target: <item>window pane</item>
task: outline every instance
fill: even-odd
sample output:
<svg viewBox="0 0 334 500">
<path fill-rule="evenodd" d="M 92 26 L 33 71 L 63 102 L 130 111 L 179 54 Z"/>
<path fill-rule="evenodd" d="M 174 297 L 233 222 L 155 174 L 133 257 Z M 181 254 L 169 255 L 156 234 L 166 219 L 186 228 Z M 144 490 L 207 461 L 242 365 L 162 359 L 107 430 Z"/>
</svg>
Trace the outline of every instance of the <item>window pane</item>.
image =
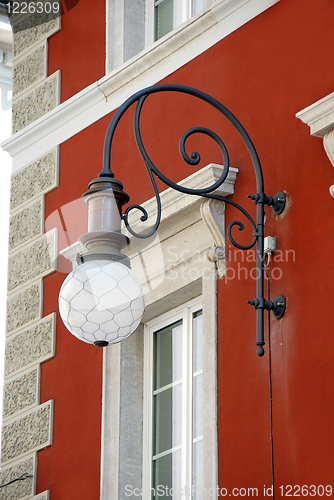
<svg viewBox="0 0 334 500">
<path fill-rule="evenodd" d="M 182 319 L 154 333 L 154 346 L 153 350 L 154 354 L 154 390 L 156 390 L 174 382 L 182 378 Z"/>
<path fill-rule="evenodd" d="M 182 385 L 178 383 L 178 385 L 163 391 L 154 396 L 153 407 L 154 416 L 153 427 L 153 456 L 181 445 L 182 433 Z"/>
<path fill-rule="evenodd" d="M 181 430 L 182 422 L 182 336 L 183 334 L 182 319 L 160 330 L 154 332 L 153 342 L 154 362 L 153 405 L 153 456 L 181 445 L 182 434 Z"/>
<path fill-rule="evenodd" d="M 173 30 L 173 0 L 157 0 L 155 3 L 155 40 L 158 40 L 166 34 Z"/>
<path fill-rule="evenodd" d="M 182 469 L 186 464 L 182 462 L 182 454 L 190 446 L 193 451 L 193 461 L 190 465 L 192 472 L 192 485 L 196 486 L 198 494 L 194 493 L 194 499 L 202 500 L 199 495 L 203 487 L 203 391 L 202 368 L 202 311 L 200 310 L 192 314 L 192 327 L 186 332 L 181 320 L 153 333 L 153 353 L 154 357 L 153 376 L 153 409 L 152 450 L 153 454 L 152 471 L 152 498 L 170 498 L 170 488 L 173 488 L 173 498 L 177 499 L 176 492 L 181 486 Z M 190 383 L 188 377 L 192 378 L 192 421 L 183 429 L 182 413 L 186 410 L 181 406 L 186 403 L 183 392 L 184 382 Z M 183 336 L 192 335 L 192 343 L 193 349 L 192 356 L 186 356 L 190 363 L 187 367 L 182 367 Z M 182 446 L 184 437 L 187 441 L 185 450 Z M 183 370 L 186 380 L 182 380 Z"/>
<path fill-rule="evenodd" d="M 167 499 L 181 500 L 180 489 L 181 491 L 181 450 L 175 452 L 158 459 L 153 462 L 153 476 L 152 499 Z M 173 488 L 173 497 L 170 496 L 170 488 Z"/>
</svg>

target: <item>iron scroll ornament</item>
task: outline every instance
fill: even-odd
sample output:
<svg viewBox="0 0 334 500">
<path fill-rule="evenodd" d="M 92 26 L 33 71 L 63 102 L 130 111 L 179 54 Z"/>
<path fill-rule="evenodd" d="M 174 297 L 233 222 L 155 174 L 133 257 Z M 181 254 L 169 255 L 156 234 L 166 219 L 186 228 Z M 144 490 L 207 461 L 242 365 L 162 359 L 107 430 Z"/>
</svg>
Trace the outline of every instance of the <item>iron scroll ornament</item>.
<svg viewBox="0 0 334 500">
<path fill-rule="evenodd" d="M 153 235 L 159 226 L 161 218 L 161 200 L 155 180 L 155 176 L 168 187 L 185 194 L 195 195 L 224 202 L 236 208 L 246 217 L 253 229 L 253 239 L 248 245 L 242 245 L 236 242 L 232 235 L 232 228 L 236 225 L 241 232 L 244 228 L 243 222 L 235 221 L 230 223 L 227 229 L 228 238 L 235 247 L 239 249 L 248 250 L 256 244 L 256 299 L 248 301 L 256 310 L 257 325 L 256 342 L 258 356 L 264 356 L 264 310 L 272 311 L 273 316 L 278 319 L 283 316 L 286 306 L 285 297 L 279 296 L 273 301 L 265 300 L 264 295 L 264 205 L 270 206 L 276 215 L 280 214 L 284 209 L 286 202 L 285 194 L 281 191 L 273 197 L 265 195 L 263 175 L 257 152 L 247 132 L 234 115 L 221 103 L 209 95 L 194 88 L 175 84 L 160 84 L 140 90 L 125 101 L 117 110 L 109 125 L 105 138 L 103 156 L 103 168 L 99 175 L 100 179 L 115 178 L 110 168 L 112 142 L 116 128 L 123 115 L 133 104 L 137 103 L 134 115 L 134 133 L 137 146 L 145 164 L 155 195 L 157 203 L 157 213 L 155 222 L 151 230 L 146 233 L 138 233 L 129 225 L 129 212 L 136 208 L 142 213 L 140 220 L 144 222 L 148 219 L 148 215 L 144 207 L 137 205 L 128 206 L 122 217 L 129 232 L 134 236 L 140 238 L 147 238 Z M 255 202 L 257 208 L 256 213 L 256 224 L 248 212 L 234 201 L 222 196 L 212 194 L 225 180 L 229 171 L 229 156 L 225 144 L 216 133 L 206 128 L 200 127 L 191 128 L 184 133 L 180 139 L 179 148 L 182 159 L 190 165 L 197 165 L 200 160 L 199 152 L 192 152 L 189 157 L 186 152 L 185 145 L 188 138 L 195 133 L 202 133 L 212 138 L 217 144 L 223 156 L 223 171 L 219 179 L 210 186 L 202 189 L 191 189 L 174 183 L 159 171 L 150 158 L 143 144 L 140 128 L 140 117 L 144 102 L 151 95 L 160 92 L 176 92 L 191 95 L 211 105 L 226 117 L 240 135 L 249 153 L 255 173 L 257 193 L 247 196 Z"/>
</svg>

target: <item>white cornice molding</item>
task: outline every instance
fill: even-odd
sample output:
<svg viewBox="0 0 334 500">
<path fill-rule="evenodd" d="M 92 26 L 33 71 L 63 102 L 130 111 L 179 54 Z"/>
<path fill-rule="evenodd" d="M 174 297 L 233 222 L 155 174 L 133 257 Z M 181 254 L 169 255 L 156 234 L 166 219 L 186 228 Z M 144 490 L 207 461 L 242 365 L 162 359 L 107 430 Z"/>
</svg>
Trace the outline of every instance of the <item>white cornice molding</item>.
<svg viewBox="0 0 334 500">
<path fill-rule="evenodd" d="M 297 113 L 296 116 L 298 118 L 310 127 L 310 134 L 317 137 L 323 138 L 323 142 L 324 148 L 329 159 L 334 167 L 334 92 L 325 97 Z M 329 189 L 331 195 L 334 197 L 334 184 Z"/>
<path fill-rule="evenodd" d="M 296 116 L 298 118 L 310 127 L 310 133 L 314 136 L 323 138 L 326 134 L 328 132 L 334 128 L 334 92 L 309 106 L 303 110 L 297 113 Z"/>
<path fill-rule="evenodd" d="M 37 157 L 43 154 L 56 145 L 62 143 L 99 118 L 100 106 L 105 104 L 105 100 L 98 88 L 97 82 L 91 85 L 58 106 L 9 138 L 2 143 L 3 149 L 9 152 L 15 161 L 15 168 L 12 170 L 17 170 Z M 82 126 L 78 130 L 78 122 L 82 119 Z"/>
<path fill-rule="evenodd" d="M 13 158 L 13 171 L 17 170 L 54 147 L 67 140 L 104 116 L 118 108 L 123 102 L 135 92 L 143 88 L 157 83 L 184 65 L 247 22 L 278 2 L 280 0 L 216 0 L 208 10 L 194 18 L 160 40 L 125 64 L 83 90 L 5 141 L 1 145 Z"/>
</svg>

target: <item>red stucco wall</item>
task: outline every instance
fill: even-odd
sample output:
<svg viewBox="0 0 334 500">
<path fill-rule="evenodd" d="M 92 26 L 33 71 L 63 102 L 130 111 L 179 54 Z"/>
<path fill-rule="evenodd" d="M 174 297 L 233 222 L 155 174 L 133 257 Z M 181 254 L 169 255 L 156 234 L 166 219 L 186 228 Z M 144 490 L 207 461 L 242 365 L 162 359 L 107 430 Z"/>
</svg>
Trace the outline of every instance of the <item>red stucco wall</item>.
<svg viewBox="0 0 334 500">
<path fill-rule="evenodd" d="M 282 0 L 164 81 L 190 85 L 211 94 L 228 107 L 244 125 L 256 146 L 263 167 L 266 193 L 270 196 L 283 189 L 288 197 L 288 207 L 282 216 L 276 217 L 267 209 L 266 234 L 278 236 L 278 248 L 284 253 L 283 262 L 272 261 L 269 271 L 274 273 L 271 282 L 271 298 L 281 293 L 287 298 L 288 308 L 283 320 L 271 322 L 274 452 L 276 496 L 280 496 L 279 485 L 330 485 L 333 478 L 333 457 L 334 385 L 332 327 L 334 316 L 331 297 L 332 268 L 331 251 L 334 246 L 334 201 L 327 191 L 334 178 L 331 165 L 324 151 L 321 140 L 310 136 L 308 127 L 294 117 L 297 112 L 333 91 L 332 47 L 334 4 L 331 0 Z M 270 431 L 268 353 L 261 359 L 255 355 L 255 313 L 245 300 L 255 298 L 255 282 L 249 276 L 254 265 L 228 245 L 228 278 L 237 273 L 234 279 L 221 279 L 218 283 L 218 412 L 219 485 L 228 489 L 257 487 L 261 499 L 264 485 L 271 485 Z M 55 402 L 53 446 L 39 453 L 37 490 L 51 489 L 51 500 L 99 499 L 99 488 L 102 351 L 78 341 L 69 334 L 58 316 L 56 357 L 42 365 L 41 402 L 53 398 Z M 193 168 L 183 165 L 177 154 L 177 140 L 187 128 L 196 125 L 212 128 L 226 141 L 232 165 L 240 170 L 233 199 L 244 206 L 255 216 L 254 206 L 245 196 L 255 191 L 255 182 L 247 152 L 230 126 L 216 113 L 188 98 L 152 96 L 152 105 L 148 102 L 142 131 L 149 151 L 157 166 L 176 181 L 191 174 Z M 62 101 L 103 75 L 104 59 L 104 12 L 92 18 L 88 0 L 81 0 L 76 8 L 63 18 L 62 31 L 49 41 L 49 71 L 62 70 Z M 60 187 L 46 196 L 46 219 L 57 208 L 78 198 L 101 168 L 103 140 L 110 117 L 106 117 L 60 146 Z M 133 139 L 131 113 L 127 113 L 116 136 L 112 168 L 135 204 L 153 195 Z M 65 274 L 58 272 L 44 279 L 44 314 L 57 310 L 57 295 Z M 199 168 L 210 162 L 221 162 L 219 151 L 208 138 L 194 138 L 192 146 L 201 152 L 203 160 Z M 228 206 L 226 210 L 227 224 L 240 216 Z M 240 242 L 250 241 L 250 230 L 237 234 Z M 78 235 L 86 230 L 78 218 Z M 238 265 L 245 268 L 238 279 Z"/>
<path fill-rule="evenodd" d="M 61 18 L 61 30 L 48 39 L 48 75 L 61 69 L 61 103 L 105 75 L 105 1 L 100 0 L 93 2 L 85 0 L 62 0 L 63 14 Z"/>
</svg>

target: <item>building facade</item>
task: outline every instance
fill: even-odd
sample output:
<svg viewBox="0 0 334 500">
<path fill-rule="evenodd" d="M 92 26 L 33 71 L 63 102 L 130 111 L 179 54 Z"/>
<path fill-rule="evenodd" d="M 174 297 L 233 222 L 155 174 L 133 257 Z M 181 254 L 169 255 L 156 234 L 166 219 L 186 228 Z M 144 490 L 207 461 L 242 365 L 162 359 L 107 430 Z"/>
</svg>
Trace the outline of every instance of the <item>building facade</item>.
<svg viewBox="0 0 334 500">
<path fill-rule="evenodd" d="M 52 500 L 134 498 L 219 498 L 223 496 L 331 496 L 333 484 L 333 382 L 331 328 L 334 321 L 330 296 L 332 272 L 322 235 L 333 248 L 333 149 L 334 105 L 331 59 L 331 37 L 334 6 L 326 0 L 256 0 L 148 1 L 108 0 L 93 3 L 83 0 L 62 2 L 62 6 L 29 15 L 21 11 L 14 21 L 13 76 L 13 136 L 2 144 L 13 158 L 9 252 L 6 350 L 1 469 L 1 498 Z M 110 121 L 123 102 L 137 91 L 158 83 L 190 86 L 214 97 L 233 113 L 250 135 L 262 164 L 266 196 L 284 192 L 287 200 L 283 213 L 276 215 L 266 206 L 265 235 L 277 238 L 277 249 L 265 261 L 265 299 L 284 295 L 287 305 L 283 318 L 265 320 L 265 356 L 256 356 L 256 314 L 247 301 L 256 298 L 256 247 L 239 250 L 228 239 L 228 225 L 239 218 L 246 228 L 232 226 L 232 236 L 241 245 L 247 246 L 254 237 L 252 227 L 228 201 L 210 200 L 176 191 L 157 180 L 162 208 L 160 228 L 147 240 L 131 237 L 126 252 L 145 292 L 145 314 L 136 332 L 124 341 L 102 348 L 80 341 L 68 332 L 58 312 L 58 295 L 64 279 L 77 264 L 75 255 L 86 252 L 77 239 L 87 231 L 87 207 L 80 197 L 101 170 L 104 138 Z M 215 193 L 242 206 L 256 219 L 256 204 L 246 197 L 257 190 L 250 154 L 235 129 L 223 115 L 197 97 L 169 90 L 149 96 L 143 105 L 140 127 L 144 145 L 154 165 L 169 179 L 191 190 L 213 184 L 225 169 L 228 158 L 218 140 L 202 130 L 211 129 L 225 142 L 230 160 L 229 174 Z M 135 140 L 133 130 L 134 108 L 128 109 L 121 119 L 112 141 L 111 168 L 134 204 L 144 205 L 149 221 L 141 223 L 135 209 L 129 213 L 129 223 L 139 231 L 148 230 L 158 213 L 154 193 Z M 194 166 L 181 159 L 177 142 L 190 127 L 201 127 L 186 139 L 185 152 L 198 151 L 202 159 Z"/>
<path fill-rule="evenodd" d="M 1 61 L 0 66 L 0 93 L 1 97 L 0 114 L 0 143 L 11 135 L 11 108 L 12 86 L 12 46 L 13 44 L 11 27 L 4 8 L 0 13 L 0 57 Z M 8 228 L 5 220 L 9 221 L 9 216 L 5 218 L 5 213 L 9 214 L 9 199 L 11 166 L 11 159 L 8 153 L 7 153 L 0 148 L 0 160 L 3 176 L 3 197 L 1 201 L 1 209 L 4 214 L 3 223 L 1 227 L 1 238 L 0 243 L 4 257 L 4 264 L 0 269 L 1 296 L 6 298 L 7 290 L 7 268 L 5 261 L 8 260 L 5 256 L 7 247 L 8 237 Z M 4 333 L 6 321 L 6 299 L 1 301 L 0 312 L 0 318 L 1 328 Z M 1 352 L 4 353 L 5 335 L 1 336 Z M 0 368 L 2 374 L 4 370 L 4 356 L 2 356 L 0 362 Z M 2 402 L 0 405 L 2 415 Z M 0 391 L 2 395 L 2 383 Z"/>
</svg>

